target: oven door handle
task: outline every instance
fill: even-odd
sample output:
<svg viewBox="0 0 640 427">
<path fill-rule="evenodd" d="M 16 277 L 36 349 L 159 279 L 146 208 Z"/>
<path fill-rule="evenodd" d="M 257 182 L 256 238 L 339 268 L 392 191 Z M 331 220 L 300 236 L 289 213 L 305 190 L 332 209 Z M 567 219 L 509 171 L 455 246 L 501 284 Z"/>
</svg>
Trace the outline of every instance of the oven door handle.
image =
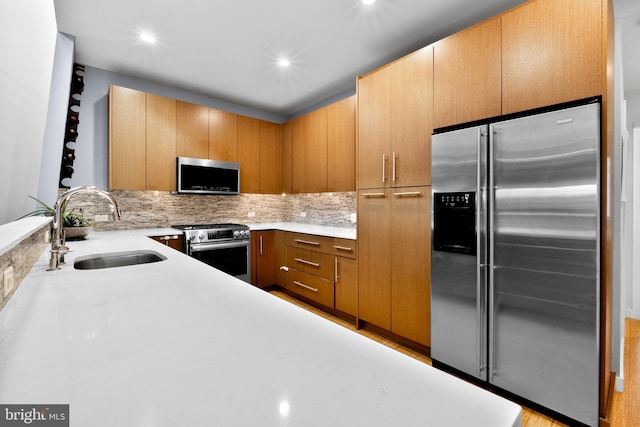
<svg viewBox="0 0 640 427">
<path fill-rule="evenodd" d="M 221 243 L 205 243 L 191 244 L 189 252 L 192 253 L 205 251 L 214 249 L 215 250 L 231 248 L 240 247 L 244 246 L 248 247 L 250 243 L 247 239 L 242 241 L 237 241 Z"/>
</svg>

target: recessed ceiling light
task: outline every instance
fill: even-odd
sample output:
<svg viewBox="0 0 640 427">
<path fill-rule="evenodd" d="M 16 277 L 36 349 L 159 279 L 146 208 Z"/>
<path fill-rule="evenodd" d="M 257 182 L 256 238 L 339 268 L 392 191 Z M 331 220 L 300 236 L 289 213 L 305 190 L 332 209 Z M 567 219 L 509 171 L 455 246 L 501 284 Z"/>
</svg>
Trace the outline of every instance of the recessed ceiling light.
<svg viewBox="0 0 640 427">
<path fill-rule="evenodd" d="M 144 32 L 140 34 L 140 39 L 145 42 L 147 43 L 154 44 L 156 41 L 156 39 L 154 35 L 148 32 Z"/>
<path fill-rule="evenodd" d="M 278 60 L 278 65 L 282 67 L 286 67 L 290 66 L 290 62 L 289 60 L 285 58 L 282 58 Z"/>
<path fill-rule="evenodd" d="M 372 5 L 374 2 L 375 4 L 375 0 L 361 0 L 364 5 Z"/>
</svg>

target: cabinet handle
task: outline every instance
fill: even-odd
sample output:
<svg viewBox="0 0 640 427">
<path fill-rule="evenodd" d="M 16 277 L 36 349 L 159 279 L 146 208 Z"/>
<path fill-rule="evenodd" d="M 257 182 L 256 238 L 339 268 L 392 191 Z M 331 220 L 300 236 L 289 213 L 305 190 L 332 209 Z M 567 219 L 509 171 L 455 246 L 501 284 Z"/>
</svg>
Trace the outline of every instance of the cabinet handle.
<svg viewBox="0 0 640 427">
<path fill-rule="evenodd" d="M 260 255 L 263 255 L 263 236 L 261 235 L 259 235 L 259 251 Z"/>
<path fill-rule="evenodd" d="M 382 157 L 382 183 L 385 183 L 386 181 L 386 163 L 387 161 L 386 154 L 383 154 Z"/>
<path fill-rule="evenodd" d="M 339 277 L 338 271 L 339 261 L 338 257 L 335 257 L 334 271 L 335 281 L 337 284 Z"/>
<path fill-rule="evenodd" d="M 318 292 L 318 289 L 316 288 L 311 287 L 306 285 L 302 283 L 297 281 L 293 281 L 294 284 L 296 285 L 312 291 L 316 293 Z"/>
<path fill-rule="evenodd" d="M 385 193 L 381 192 L 382 193 L 363 193 L 363 197 L 368 198 L 383 198 L 385 197 Z"/>
<path fill-rule="evenodd" d="M 404 192 L 394 193 L 394 196 L 399 197 L 420 197 L 422 196 L 422 192 L 417 191 L 415 192 Z"/>
<path fill-rule="evenodd" d="M 318 263 L 316 263 L 302 259 L 298 258 L 294 258 L 296 262 L 302 263 L 303 264 L 310 265 L 316 267 L 320 267 L 320 264 Z"/>
<path fill-rule="evenodd" d="M 317 242 L 303 240 L 299 239 L 295 239 L 295 242 L 302 244 L 317 246 L 321 245 Z"/>
<path fill-rule="evenodd" d="M 353 249 L 349 247 L 340 246 L 336 245 L 332 246 L 337 250 L 349 251 L 353 251 Z"/>
<path fill-rule="evenodd" d="M 287 266 L 280 266 L 280 270 L 287 272 L 289 271 L 289 267 Z"/>
<path fill-rule="evenodd" d="M 395 182 L 396 180 L 396 164 L 397 156 L 395 152 L 393 152 L 392 155 L 392 181 Z"/>
</svg>

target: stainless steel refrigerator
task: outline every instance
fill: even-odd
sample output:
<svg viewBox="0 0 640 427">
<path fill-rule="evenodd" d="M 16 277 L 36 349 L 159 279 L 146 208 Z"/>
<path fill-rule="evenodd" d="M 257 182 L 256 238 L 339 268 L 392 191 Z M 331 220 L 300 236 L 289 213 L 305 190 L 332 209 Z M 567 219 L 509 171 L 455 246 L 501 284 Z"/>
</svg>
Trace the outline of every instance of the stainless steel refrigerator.
<svg viewBox="0 0 640 427">
<path fill-rule="evenodd" d="M 461 372 L 584 424 L 597 426 L 599 409 L 600 203 L 600 103 L 589 104 L 432 135 L 432 187 L 431 354 L 435 366 Z"/>
</svg>

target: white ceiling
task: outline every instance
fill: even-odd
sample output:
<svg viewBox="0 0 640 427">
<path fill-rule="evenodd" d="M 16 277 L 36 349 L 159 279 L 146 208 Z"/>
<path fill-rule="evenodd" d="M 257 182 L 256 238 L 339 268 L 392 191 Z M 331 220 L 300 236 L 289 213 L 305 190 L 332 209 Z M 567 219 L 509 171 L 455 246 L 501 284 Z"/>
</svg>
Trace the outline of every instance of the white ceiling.
<svg viewBox="0 0 640 427">
<path fill-rule="evenodd" d="M 86 65 L 139 77 L 286 116 L 293 114 L 334 95 L 354 88 L 356 77 L 421 47 L 520 4 L 524 0 L 378 0 L 369 7 L 356 0 L 136 0 L 54 0 L 58 30 L 76 37 L 76 61 Z M 140 31 L 154 32 L 158 40 L 154 46 L 138 40 Z M 624 10 L 640 9 L 638 0 L 613 0 Z M 275 64 L 280 57 L 290 58 L 291 66 L 285 69 Z M 640 90 L 640 65 L 636 64 L 637 84 Z"/>
</svg>

